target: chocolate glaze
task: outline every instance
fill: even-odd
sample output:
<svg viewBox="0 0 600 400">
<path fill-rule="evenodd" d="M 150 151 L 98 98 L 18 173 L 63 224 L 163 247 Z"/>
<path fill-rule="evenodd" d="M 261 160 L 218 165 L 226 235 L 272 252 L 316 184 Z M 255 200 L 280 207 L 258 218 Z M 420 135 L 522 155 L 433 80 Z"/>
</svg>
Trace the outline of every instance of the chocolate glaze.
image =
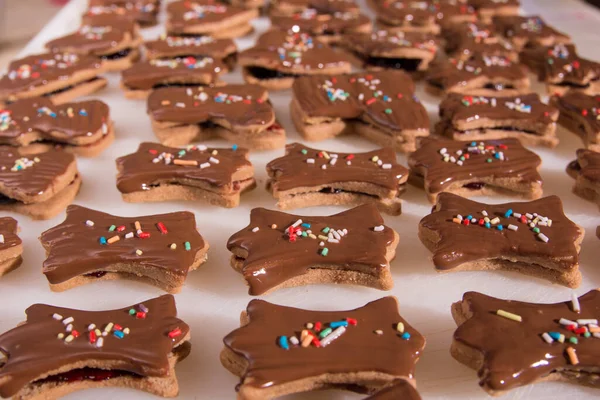
<svg viewBox="0 0 600 400">
<path fill-rule="evenodd" d="M 447 23 L 452 23 L 458 20 L 462 20 L 466 17 L 473 20 L 476 18 L 474 9 L 469 5 L 465 4 L 459 0 L 432 0 L 424 1 L 402 0 L 374 0 L 372 3 L 378 18 L 391 25 L 401 25 L 408 24 L 412 26 L 423 26 Z"/>
<path fill-rule="evenodd" d="M 43 139 L 61 143 L 74 143 L 78 137 L 86 137 L 100 131 L 107 134 L 110 117 L 108 104 L 98 100 L 92 100 L 73 103 L 65 103 L 61 105 L 54 105 L 51 100 L 46 97 L 34 97 L 36 98 L 23 99 L 10 104 L 0 111 L 0 144 L 19 145 L 19 136 L 34 131 L 42 135 Z"/>
<path fill-rule="evenodd" d="M 61 52 L 59 53 L 46 53 L 33 55 L 12 61 L 8 67 L 8 71 L 0 80 L 0 99 L 4 99 L 16 93 L 26 91 L 43 86 L 49 82 L 64 81 L 67 87 L 67 81 L 74 73 L 85 70 L 94 70 L 101 74 L 101 62 L 95 57 L 91 56 L 79 55 L 72 53 Z"/>
<path fill-rule="evenodd" d="M 76 363 L 117 363 L 119 370 L 147 377 L 166 377 L 170 370 L 168 357 L 172 350 L 186 340 L 189 333 L 189 326 L 176 317 L 177 313 L 173 296 L 167 295 L 148 300 L 142 304 L 149 310 L 143 319 L 129 314 L 130 308 L 139 311 L 139 305 L 108 311 L 83 311 L 40 304 L 35 304 L 26 309 L 27 321 L 13 329 L 0 335 L 0 349 L 8 358 L 0 370 L 0 395 L 5 398 L 15 395 L 30 383 L 45 377 L 60 368 Z M 93 323 L 102 331 L 109 322 L 129 328 L 131 332 L 120 339 L 110 334 L 103 338 L 104 344 L 100 349 L 89 341 L 88 325 Z M 57 338 L 59 333 L 69 336 L 63 321 L 52 318 L 55 313 L 65 318 L 73 317 L 73 330 L 79 332 L 79 336 L 69 343 Z M 168 333 L 177 328 L 181 329 L 181 335 L 170 339 Z"/>
<path fill-rule="evenodd" d="M 364 400 L 421 400 L 421 396 L 414 387 L 407 380 L 401 379 L 393 383 L 393 385 L 379 391 Z"/>
<path fill-rule="evenodd" d="M 469 4 L 473 6 L 476 10 L 487 9 L 494 9 L 501 8 L 509 6 L 518 7 L 520 6 L 520 0 L 469 0 Z"/>
<path fill-rule="evenodd" d="M 196 229 L 196 222 L 193 212 L 177 212 L 166 214 L 135 217 L 119 217 L 71 204 L 67 209 L 66 221 L 42 233 L 39 240 L 47 251 L 47 257 L 43 264 L 43 272 L 51 284 L 57 284 L 87 273 L 105 270 L 108 266 L 119 263 L 137 265 L 141 269 L 148 267 L 162 269 L 172 275 L 185 277 L 198 252 L 205 247 L 205 242 Z M 130 232 L 136 233 L 134 222 L 139 220 L 143 232 L 151 233 L 149 238 L 135 237 L 128 239 L 124 236 Z M 100 244 L 100 237 L 108 239 L 118 235 L 121 239 L 111 244 Z M 169 232 L 163 235 L 156 226 L 161 221 Z M 126 227 L 122 232 L 108 230 L 111 225 Z M 185 250 L 184 242 L 190 242 L 190 251 Z M 86 225 L 87 220 L 93 221 L 94 226 Z M 173 250 L 169 246 L 176 242 L 177 248 Z M 142 255 L 135 254 L 138 249 L 142 251 Z"/>
<path fill-rule="evenodd" d="M 540 336 L 545 332 L 556 332 L 564 334 L 567 338 L 575 335 L 557 322 L 562 317 L 573 321 L 579 319 L 597 319 L 600 314 L 600 292 L 595 289 L 578 298 L 581 308 L 581 313 L 573 312 L 571 301 L 551 304 L 540 304 L 498 299 L 475 292 L 464 293 L 460 306 L 467 315 L 467 320 L 458 327 L 454 334 L 454 340 L 459 343 L 482 353 L 483 363 L 479 371 L 480 383 L 486 390 L 505 391 L 529 384 L 544 378 L 553 373 L 578 374 L 598 374 L 600 351 L 598 339 L 580 337 L 577 346 L 567 341 L 563 344 L 556 341 L 550 344 L 546 343 Z M 496 315 L 498 309 L 522 316 L 522 322 L 513 321 Z M 575 366 L 570 363 L 566 353 L 567 346 L 574 348 L 580 363 Z"/>
<path fill-rule="evenodd" d="M 432 35 L 419 32 L 400 32 L 394 33 L 382 30 L 371 33 L 361 33 L 349 34 L 345 36 L 342 44 L 363 58 L 372 56 L 379 57 L 387 57 L 392 58 L 402 54 L 403 50 L 424 50 L 434 55 L 438 49 L 439 41 Z"/>
<path fill-rule="evenodd" d="M 551 104 L 557 107 L 560 111 L 559 123 L 563 124 L 568 129 L 573 129 L 573 127 L 579 127 L 578 131 L 574 132 L 591 142 L 598 142 L 597 136 L 600 132 L 600 99 L 600 95 L 591 96 L 580 92 L 568 92 L 562 96 L 555 96 L 551 98 Z"/>
<path fill-rule="evenodd" d="M 577 54 L 575 46 L 570 44 L 557 44 L 550 47 L 540 47 L 524 50 L 521 54 L 521 61 L 532 69 L 537 74 L 540 81 L 547 82 L 554 84 L 562 84 L 578 86 L 587 86 L 593 81 L 600 79 L 600 63 L 595 62 L 581 57 Z"/>
<path fill-rule="evenodd" d="M 136 30 L 135 23 L 128 21 L 124 21 L 109 25 L 82 25 L 77 32 L 71 33 L 50 41 L 46 43 L 45 47 L 51 51 L 75 51 L 81 54 L 105 54 L 115 47 L 120 46 L 125 42 L 132 42 L 133 36 Z"/>
<path fill-rule="evenodd" d="M 174 59 L 162 60 L 154 60 L 142 61 L 135 64 L 130 68 L 122 72 L 122 84 L 127 88 L 133 90 L 149 90 L 161 85 L 178 84 L 202 84 L 206 85 L 214 83 L 218 80 L 219 75 L 226 72 L 226 67 L 222 61 L 214 59 L 210 57 L 179 57 Z"/>
<path fill-rule="evenodd" d="M 414 367 L 425 345 L 425 338 L 398 314 L 398 301 L 393 297 L 385 297 L 353 310 L 341 311 L 312 311 L 276 305 L 262 300 L 251 300 L 246 310 L 249 323 L 233 331 L 223 339 L 226 347 L 247 360 L 248 365 L 241 379 L 242 387 L 267 388 L 327 374 L 346 374 L 375 372 L 391 378 L 413 379 Z M 345 319 L 354 318 L 358 323 L 354 326 L 348 326 L 345 333 L 325 347 L 310 346 L 305 348 L 291 345 L 288 351 L 276 345 L 278 337 L 299 334 L 309 322 L 314 323 L 318 321 L 324 324 Z M 407 341 L 402 339 L 396 329 L 397 322 L 402 322 L 410 337 Z M 373 386 L 381 385 L 388 382 L 372 382 Z M 346 384 L 338 387 L 353 390 Z M 382 335 L 375 334 L 374 330 L 382 330 Z"/>
<path fill-rule="evenodd" d="M 23 157 L 19 154 L 17 149 L 10 147 L 0 146 L 0 194 L 16 200 L 22 201 L 26 198 L 32 197 L 40 195 L 53 188 L 55 189 L 55 182 L 58 177 L 66 173 L 69 168 L 75 163 L 75 158 L 72 154 L 61 151 L 52 150 L 47 152 Z M 17 170 L 15 162 L 20 159 L 25 162 L 33 164 L 26 168 Z"/>
<path fill-rule="evenodd" d="M 10 217 L 0 217 L 0 232 L 3 236 L 4 240 L 0 245 L 0 252 L 1 252 L 22 244 L 22 242 L 18 235 L 18 222 L 14 219 Z"/>
<path fill-rule="evenodd" d="M 571 176 L 575 178 L 581 177 L 588 181 L 596 184 L 600 184 L 600 153 L 591 150 L 581 149 L 577 149 L 577 159 L 570 164 L 568 168 L 568 171 Z"/>
<path fill-rule="evenodd" d="M 204 25 L 208 27 L 222 22 L 228 19 L 236 18 L 248 13 L 246 9 L 211 0 L 182 0 L 169 3 L 166 9 L 168 16 L 168 22 L 167 22 L 169 33 L 176 35 L 186 33 L 187 29 Z"/>
<path fill-rule="evenodd" d="M 489 56 L 505 56 L 515 60 L 518 54 L 511 44 L 501 38 L 498 34 L 494 25 L 477 22 L 465 22 L 460 24 L 454 24 L 444 27 L 442 34 L 446 41 L 446 49 L 449 54 L 457 58 L 466 59 L 470 58 L 473 54 L 485 54 Z"/>
<path fill-rule="evenodd" d="M 437 269 L 449 270 L 471 261 L 492 259 L 502 257 L 508 259 L 513 256 L 526 257 L 535 260 L 551 259 L 556 268 L 566 272 L 578 267 L 579 253 L 575 244 L 583 233 L 579 227 L 565 216 L 561 201 L 556 195 L 529 202 L 518 202 L 493 205 L 475 202 L 450 193 L 441 193 L 432 213 L 421 220 L 420 226 L 436 232 L 439 238 L 433 253 L 433 262 Z M 515 217 L 504 217 L 508 209 L 521 214 L 536 213 L 552 220 L 552 227 L 539 226 L 540 231 L 549 238 L 549 242 L 545 243 L 537 238 L 535 233 L 525 224 Z M 482 216 L 482 209 L 488 212 L 490 220 L 497 216 L 505 229 L 499 230 L 493 226 L 489 229 L 482 226 L 475 226 L 459 224 L 452 221 L 459 214 L 464 217 L 470 215 L 479 220 Z M 518 226 L 517 232 L 506 228 L 510 224 Z"/>
<path fill-rule="evenodd" d="M 290 16 L 271 16 L 271 24 L 281 29 L 287 30 L 297 26 L 301 32 L 306 32 L 313 35 L 330 35 L 347 33 L 363 29 L 371 24 L 370 19 L 365 15 L 352 12 L 335 12 L 331 14 L 323 13 L 319 13 L 316 9 L 308 8 L 301 12 Z"/>
<path fill-rule="evenodd" d="M 485 146 L 508 146 L 503 150 L 505 161 L 496 160 L 491 154 L 469 154 L 469 159 L 465 160 L 463 166 L 450 162 L 445 162 L 439 150 L 446 148 L 449 155 L 455 156 L 456 151 L 461 150 L 465 152 L 472 142 L 468 141 L 457 141 L 441 139 L 423 138 L 417 151 L 411 154 L 408 159 L 409 168 L 411 172 L 424 177 L 425 190 L 429 193 L 438 193 L 443 191 L 447 185 L 459 181 L 487 178 L 502 179 L 512 179 L 521 184 L 536 183 L 541 185 L 542 180 L 537 170 L 541 164 L 541 160 L 539 156 L 523 147 L 518 139 L 488 140 L 483 142 Z M 491 158 L 494 162 L 486 162 Z"/>
<path fill-rule="evenodd" d="M 417 130 L 428 131 L 430 123 L 428 115 L 424 107 L 414 95 L 415 86 L 410 77 L 402 71 L 388 70 L 369 73 L 359 73 L 336 76 L 308 76 L 297 79 L 293 86 L 293 97 L 299 104 L 304 114 L 310 117 L 325 117 L 335 119 L 358 119 L 366 123 L 371 124 L 393 135 L 399 134 L 404 130 Z M 381 91 L 375 101 L 371 100 L 375 91 Z M 342 92 L 350 95 L 340 97 Z M 332 100 L 333 95 L 338 96 Z"/>
<path fill-rule="evenodd" d="M 451 92 L 441 103 L 439 109 L 440 118 L 447 121 L 456 129 L 458 123 L 478 122 L 489 119 L 488 128 L 499 128 L 499 123 L 503 123 L 503 127 L 508 127 L 525 122 L 529 123 L 533 130 L 536 125 L 547 126 L 556 121 L 559 113 L 557 109 L 542 102 L 538 94 L 533 93 L 517 96 L 500 97 L 478 96 L 471 96 Z"/>
<path fill-rule="evenodd" d="M 288 7 L 293 7 L 296 12 L 309 8 L 315 9 L 321 13 L 328 14 L 332 14 L 336 12 L 349 12 L 358 13 L 360 9 L 357 3 L 353 0 L 274 0 L 271 5 L 278 12 L 281 4 L 284 4 Z"/>
<path fill-rule="evenodd" d="M 566 34 L 559 31 L 550 26 L 540 17 L 535 15 L 526 17 L 522 16 L 498 16 L 494 17 L 493 21 L 495 28 L 510 40 L 522 42 L 524 46 L 540 45 L 542 42 L 550 40 L 563 43 L 570 42 L 570 37 Z"/>
<path fill-rule="evenodd" d="M 334 51 L 331 47 L 323 43 L 306 33 L 294 33 L 290 31 L 283 31 L 274 29 L 266 32 L 258 38 L 255 46 L 239 53 L 239 63 L 244 66 L 258 66 L 283 72 L 302 74 L 318 74 L 327 73 L 327 68 L 339 68 L 345 66 L 349 66 L 349 60 L 347 56 L 339 52 Z"/>
<path fill-rule="evenodd" d="M 93 5 L 83 14 L 83 23 L 88 23 L 92 21 L 94 17 L 101 16 L 107 16 L 114 17 L 118 19 L 126 19 L 135 21 L 142 25 L 152 25 L 156 23 L 159 6 L 155 1 L 140 0 L 136 1 L 128 2 L 122 4 Z"/>
<path fill-rule="evenodd" d="M 163 88 L 153 91 L 149 97 L 147 110 L 154 121 L 184 124 L 199 124 L 210 122 L 234 131 L 253 127 L 260 132 L 275 124 L 275 114 L 272 106 L 268 101 L 268 92 L 263 88 L 256 85 L 243 84 L 239 85 L 232 84 L 221 88 L 202 87 L 192 88 Z"/>
<path fill-rule="evenodd" d="M 374 204 L 366 204 L 341 213 L 330 216 L 301 217 L 290 214 L 258 208 L 252 210 L 250 216 L 250 225 L 230 237 L 226 245 L 230 251 L 239 250 L 248 255 L 243 260 L 242 274 L 250 286 L 249 295 L 259 295 L 288 280 L 306 273 L 310 268 L 323 263 L 338 265 L 343 268 L 352 269 L 354 265 L 361 265 L 363 270 L 368 270 L 373 275 L 379 275 L 380 271 L 390 267 L 386 257 L 387 247 L 393 243 L 395 235 L 393 230 L 387 226 L 380 232 L 372 230 L 376 226 L 383 225 L 383 219 Z M 326 227 L 348 230 L 348 234 L 341 239 L 339 243 L 324 243 L 331 249 L 326 257 L 321 255 L 320 240 L 303 237 L 291 242 L 286 229 L 300 218 L 311 225 L 311 229 L 317 236 Z M 256 227 L 260 227 L 257 232 L 251 231 Z M 271 228 L 274 223 L 276 228 Z"/>
<path fill-rule="evenodd" d="M 459 60 L 455 58 L 451 58 L 434 66 L 430 69 L 426 79 L 428 83 L 436 87 L 446 90 L 450 90 L 456 87 L 464 86 L 470 81 L 484 77 L 490 82 L 498 78 L 509 81 L 520 81 L 528 77 L 526 70 L 520 65 L 509 60 L 508 58 L 500 56 L 489 56 L 478 54 L 466 61 Z"/>
<path fill-rule="evenodd" d="M 234 191 L 234 186 L 239 180 L 234 179 L 238 171 L 251 169 L 252 165 L 248 159 L 248 151 L 244 149 L 218 149 L 208 148 L 203 150 L 196 148 L 187 150 L 184 155 L 178 156 L 182 149 L 165 146 L 153 143 L 141 143 L 136 152 L 119 158 L 116 162 L 119 173 L 117 177 L 117 187 L 121 193 L 130 193 L 145 190 L 149 186 L 162 182 L 180 182 L 185 179 L 185 185 L 194 186 L 193 182 L 210 184 L 216 190 L 225 188 L 229 192 Z M 174 159 L 198 161 L 198 165 L 209 162 L 211 167 L 203 168 L 196 166 L 177 165 L 172 163 L 166 164 L 164 160 L 153 162 L 161 153 L 169 153 L 173 155 Z M 218 164 L 210 161 L 210 158 L 218 160 Z M 215 155 L 211 154 L 215 150 L 219 152 Z"/>
<path fill-rule="evenodd" d="M 347 165 L 349 153 L 336 153 L 338 161 L 333 166 L 327 158 L 317 156 L 322 150 L 309 148 L 299 143 L 286 144 L 286 155 L 267 163 L 267 172 L 273 180 L 271 184 L 274 190 L 284 191 L 296 188 L 317 186 L 342 182 L 364 182 L 373 184 L 395 192 L 397 191 L 400 184 L 406 181 L 408 174 L 408 170 L 396 162 L 395 151 L 389 147 L 369 152 L 351 154 L 351 165 Z M 378 157 L 383 163 L 392 165 L 390 169 L 384 169 L 376 162 L 372 161 L 373 157 Z M 306 159 L 315 159 L 315 164 L 307 164 Z M 322 169 L 322 165 L 326 165 L 327 169 Z M 303 149 L 308 154 L 302 154 Z"/>
<path fill-rule="evenodd" d="M 149 58 L 168 58 L 190 56 L 209 56 L 221 60 L 232 54 L 236 53 L 237 49 L 235 42 L 231 39 L 216 39 L 209 36 L 190 37 L 166 36 L 162 36 L 155 40 L 145 42 L 144 47 L 145 45 Z"/>
</svg>

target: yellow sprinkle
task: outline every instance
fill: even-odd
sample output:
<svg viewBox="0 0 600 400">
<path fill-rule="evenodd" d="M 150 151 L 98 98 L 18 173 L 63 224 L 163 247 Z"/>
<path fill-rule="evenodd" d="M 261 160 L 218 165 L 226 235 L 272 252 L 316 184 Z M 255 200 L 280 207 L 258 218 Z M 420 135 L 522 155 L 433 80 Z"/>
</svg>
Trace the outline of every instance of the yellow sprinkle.
<svg viewBox="0 0 600 400">
<path fill-rule="evenodd" d="M 317 239 L 317 235 L 316 237 L 315 235 L 311 233 L 312 234 L 308 234 L 308 238 L 309 237 L 312 239 Z"/>
<path fill-rule="evenodd" d="M 321 240 L 328 240 L 328 237 L 326 236 L 320 235 L 317 237 Z"/>
<path fill-rule="evenodd" d="M 120 240 L 120 237 L 117 235 L 116 235 L 112 237 L 107 240 L 107 243 L 110 244 L 111 244 Z"/>
<path fill-rule="evenodd" d="M 126 335 L 130 333 L 130 329 L 127 327 L 123 329 L 123 333 L 126 334 Z"/>
<path fill-rule="evenodd" d="M 213 150 L 211 154 L 213 155 L 217 155 L 218 153 L 219 152 L 215 149 L 216 150 Z"/>
<path fill-rule="evenodd" d="M 397 323 L 396 330 L 401 333 L 403 333 L 405 328 L 404 329 L 404 324 L 402 322 L 398 322 L 400 323 Z"/>
<path fill-rule="evenodd" d="M 372 162 L 377 162 L 379 159 L 379 157 L 377 156 L 373 156 L 371 159 Z"/>
<path fill-rule="evenodd" d="M 271 227 L 271 229 L 277 229 L 277 225 L 276 224 L 272 224 Z"/>
<path fill-rule="evenodd" d="M 96 333 L 97 337 L 103 336 L 102 335 L 102 331 L 101 333 L 100 329 L 95 329 L 94 332 Z"/>
<path fill-rule="evenodd" d="M 567 354 L 568 354 L 569 360 L 572 365 L 575 365 L 579 364 L 579 361 L 575 351 L 574 348 L 570 347 L 569 346 L 566 350 Z"/>
<path fill-rule="evenodd" d="M 519 315 L 504 311 L 499 309 L 496 313 L 499 316 L 501 316 L 508 319 L 519 322 L 522 322 L 522 317 Z"/>
<path fill-rule="evenodd" d="M 112 322 L 109 322 L 106 326 L 104 330 L 106 332 L 110 332 L 112 329 L 114 325 Z"/>
<path fill-rule="evenodd" d="M 137 255 L 140 256 L 144 253 L 139 249 L 137 249 L 136 252 Z"/>
<path fill-rule="evenodd" d="M 313 337 L 314 336 L 307 334 L 302 341 L 301 346 L 304 347 L 308 347 L 311 343 L 313 339 Z"/>
<path fill-rule="evenodd" d="M 170 249 L 175 250 L 177 247 L 176 243 L 172 243 L 170 246 Z"/>
<path fill-rule="evenodd" d="M 136 231 L 141 230 L 141 225 L 139 221 L 135 221 L 135 223 L 134 223 Z"/>
<path fill-rule="evenodd" d="M 63 333 L 59 333 L 57 336 L 59 340 L 60 339 L 62 340 L 64 338 L 64 334 Z"/>
<path fill-rule="evenodd" d="M 328 160 L 330 159 L 330 158 L 329 154 L 325 151 L 322 151 L 323 157 Z"/>
<path fill-rule="evenodd" d="M 65 338 L 65 342 L 68 343 L 72 342 L 74 340 L 74 336 L 73 335 L 69 335 Z"/>
</svg>

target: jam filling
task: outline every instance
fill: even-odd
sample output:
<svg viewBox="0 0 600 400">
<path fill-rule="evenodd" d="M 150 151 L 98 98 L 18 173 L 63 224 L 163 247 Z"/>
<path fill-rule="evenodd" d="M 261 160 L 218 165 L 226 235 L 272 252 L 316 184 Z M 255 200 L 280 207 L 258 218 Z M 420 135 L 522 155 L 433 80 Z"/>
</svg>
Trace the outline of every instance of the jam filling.
<svg viewBox="0 0 600 400">
<path fill-rule="evenodd" d="M 463 187 L 468 189 L 471 190 L 478 190 L 482 189 L 485 185 L 485 183 L 481 182 L 474 182 L 472 183 L 471 183 L 463 185 Z"/>
<path fill-rule="evenodd" d="M 511 84 L 493 83 L 489 83 L 482 87 L 485 89 L 490 89 L 499 91 L 504 90 L 511 89 L 515 89 L 515 87 Z"/>
<path fill-rule="evenodd" d="M 205 84 L 191 83 L 178 83 L 172 82 L 174 83 L 161 83 L 153 85 L 152 88 L 155 89 L 163 88 L 168 87 L 204 87 L 209 86 Z"/>
<path fill-rule="evenodd" d="M 246 67 L 246 71 L 251 75 L 261 80 L 276 79 L 295 77 L 298 77 L 298 75 L 287 73 L 282 72 L 275 70 L 254 66 Z"/>
<path fill-rule="evenodd" d="M 123 58 L 127 56 L 131 53 L 132 48 L 127 48 L 115 53 L 113 53 L 101 56 L 102 61 L 103 60 L 115 60 Z"/>
<path fill-rule="evenodd" d="M 471 134 L 475 132 L 483 133 L 488 129 L 499 130 L 503 131 L 516 132 L 521 132 L 529 134 L 533 134 L 535 135 L 539 134 L 538 132 L 530 130 L 521 129 L 513 127 L 507 127 L 509 126 L 505 127 L 496 127 L 482 128 L 470 130 L 462 131 L 457 131 L 457 133 L 462 134 Z"/>
<path fill-rule="evenodd" d="M 388 69 L 399 69 L 404 70 L 410 72 L 416 72 L 423 61 L 421 59 L 401 58 L 395 58 L 373 57 L 368 57 L 365 59 L 365 63 L 370 66 L 383 68 Z"/>
<path fill-rule="evenodd" d="M 106 381 L 114 378 L 123 377 L 142 378 L 143 377 L 132 372 L 121 370 L 107 370 L 101 369 L 84 367 L 86 368 L 76 369 L 59 374 L 46 377 L 46 378 L 35 381 L 34 384 L 55 383 L 69 383 L 85 381 L 93 381 L 95 382 Z"/>
</svg>

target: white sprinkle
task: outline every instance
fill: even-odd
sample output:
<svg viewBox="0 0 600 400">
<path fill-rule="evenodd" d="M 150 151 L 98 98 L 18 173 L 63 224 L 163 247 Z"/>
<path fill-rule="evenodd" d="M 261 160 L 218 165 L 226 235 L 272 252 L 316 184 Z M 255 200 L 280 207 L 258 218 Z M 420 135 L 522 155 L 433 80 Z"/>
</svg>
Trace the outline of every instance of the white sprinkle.
<svg viewBox="0 0 600 400">
<path fill-rule="evenodd" d="M 548 243 L 549 242 L 549 238 L 545 235 L 543 233 L 539 233 L 537 236 L 539 239 L 546 243 Z"/>
<path fill-rule="evenodd" d="M 200 163 L 200 168 L 202 169 L 210 167 L 210 163 L 206 162 L 201 164 Z"/>
<path fill-rule="evenodd" d="M 61 320 L 63 319 L 62 315 L 58 314 L 59 313 L 54 313 L 52 317 L 53 317 L 53 319 L 57 320 Z"/>
<path fill-rule="evenodd" d="M 219 164 L 219 160 L 213 157 L 210 157 L 209 160 L 210 162 L 215 164 Z"/>
<path fill-rule="evenodd" d="M 327 165 L 325 164 L 324 163 L 321 167 L 321 169 L 325 170 L 326 168 L 327 170 Z"/>
<path fill-rule="evenodd" d="M 184 108 L 186 107 L 184 103 L 180 102 L 179 102 L 174 105 L 179 108 Z"/>
<path fill-rule="evenodd" d="M 338 338 L 343 334 L 345 333 L 346 329 L 344 326 L 340 326 L 323 339 L 320 341 L 321 347 L 325 347 L 329 344 L 334 340 Z"/>
<path fill-rule="evenodd" d="M 518 226 L 511 224 L 510 223 L 507 227 L 509 230 L 516 231 L 518 230 Z"/>
<path fill-rule="evenodd" d="M 132 232 L 130 232 L 126 234 L 125 237 L 127 239 L 133 238 L 134 237 L 134 233 Z"/>
<path fill-rule="evenodd" d="M 320 247 L 324 246 L 325 243 L 322 241 L 319 243 L 319 246 L 322 246 Z"/>
<path fill-rule="evenodd" d="M 382 167 L 381 165 L 382 169 L 386 169 L 387 170 L 392 168 L 392 164 L 389 163 L 385 163 L 387 164 L 383 164 Z"/>
<path fill-rule="evenodd" d="M 380 226 L 376 226 L 372 229 L 376 232 L 380 232 L 384 230 L 384 225 L 378 225 Z"/>
<path fill-rule="evenodd" d="M 255 233 L 259 231 L 259 227 L 254 227 L 252 230 L 253 233 Z"/>
<path fill-rule="evenodd" d="M 328 239 L 329 244 L 330 243 L 334 243 L 339 244 L 339 240 L 335 239 Z"/>
<path fill-rule="evenodd" d="M 339 235 L 343 237 L 344 235 L 345 237 L 345 232 L 342 230 L 338 229 L 337 232 Z"/>
<path fill-rule="evenodd" d="M 593 333 L 592 336 L 596 338 L 600 338 L 600 332 L 595 332 L 597 333 Z"/>
<path fill-rule="evenodd" d="M 187 88 L 186 90 L 186 94 L 189 96 L 193 95 L 192 94 L 192 90 L 191 88 Z"/>
<path fill-rule="evenodd" d="M 500 221 L 501 220 L 497 217 L 494 218 L 489 222 L 494 225 L 495 225 L 499 223 Z"/>
<path fill-rule="evenodd" d="M 97 337 L 96 343 L 96 347 L 100 348 L 103 347 L 104 338 L 103 337 L 99 337 L 98 339 Z"/>
<path fill-rule="evenodd" d="M 527 213 L 525 214 L 527 219 L 533 219 L 533 215 L 529 213 Z"/>
<path fill-rule="evenodd" d="M 90 220 L 87 220 L 86 223 L 86 225 L 92 227 L 94 226 L 94 222 Z"/>
<path fill-rule="evenodd" d="M 577 322 L 578 324 L 583 325 L 597 325 L 598 321 L 597 319 L 578 319 Z"/>
<path fill-rule="evenodd" d="M 207 146 L 203 145 L 199 145 L 195 147 L 200 151 L 205 151 L 207 150 Z"/>
<path fill-rule="evenodd" d="M 352 164 L 351 161 L 348 160 L 346 163 L 347 165 L 351 165 Z"/>
<path fill-rule="evenodd" d="M 74 322 L 74 318 L 73 317 L 69 317 L 67 318 L 66 318 L 62 321 L 64 325 L 67 325 L 73 322 Z"/>
<path fill-rule="evenodd" d="M 573 311 L 579 313 L 581 310 L 579 301 L 577 295 L 574 293 L 572 293 L 571 298 Z"/>
<path fill-rule="evenodd" d="M 578 326 L 577 322 L 569 320 L 564 318 L 560 318 L 559 323 L 559 324 L 567 326 L 572 325 Z"/>
<path fill-rule="evenodd" d="M 73 328 L 73 326 L 74 325 L 71 324 L 67 325 L 66 330 L 66 332 L 72 332 Z"/>
<path fill-rule="evenodd" d="M 554 341 L 547 332 L 545 332 L 542 334 L 542 338 L 549 344 L 554 342 Z"/>
<path fill-rule="evenodd" d="M 487 211 L 483 210 L 482 213 L 483 216 L 485 217 L 489 216 L 488 215 Z"/>
<path fill-rule="evenodd" d="M 331 158 L 330 162 L 329 164 L 333 166 L 336 164 L 337 160 L 337 158 Z"/>
<path fill-rule="evenodd" d="M 439 150 L 439 153 L 443 155 L 447 153 L 447 148 L 443 148 Z"/>
<path fill-rule="evenodd" d="M 345 228 L 342 230 L 344 235 L 347 235 L 348 234 L 348 230 Z"/>
<path fill-rule="evenodd" d="M 92 323 L 89 325 L 88 326 L 88 331 L 91 331 L 95 329 L 96 327 L 96 325 Z"/>
<path fill-rule="evenodd" d="M 382 166 L 383 162 L 380 158 L 377 162 L 378 166 Z"/>
<path fill-rule="evenodd" d="M 307 159 L 306 158 L 306 163 L 310 164 L 314 164 L 315 163 L 315 159 L 311 158 Z"/>
<path fill-rule="evenodd" d="M 459 214 L 456 218 L 461 221 L 463 220 L 463 216 Z"/>
<path fill-rule="evenodd" d="M 297 337 L 295 336 L 291 336 L 290 335 L 289 340 L 291 344 L 296 346 L 299 345 L 299 341 Z"/>
<path fill-rule="evenodd" d="M 301 220 L 303 219 L 299 219 L 291 225 L 294 229 L 295 228 L 302 224 L 303 221 Z"/>
<path fill-rule="evenodd" d="M 333 230 L 331 232 L 334 237 L 336 240 L 340 240 L 341 238 L 341 236 L 337 231 Z"/>
</svg>

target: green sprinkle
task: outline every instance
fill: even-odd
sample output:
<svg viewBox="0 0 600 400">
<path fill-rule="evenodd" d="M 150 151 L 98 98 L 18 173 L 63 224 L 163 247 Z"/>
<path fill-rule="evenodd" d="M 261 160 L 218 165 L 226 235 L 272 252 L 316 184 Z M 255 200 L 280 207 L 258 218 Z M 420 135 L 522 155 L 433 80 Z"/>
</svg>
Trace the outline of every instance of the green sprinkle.
<svg viewBox="0 0 600 400">
<path fill-rule="evenodd" d="M 548 64 L 552 65 L 553 63 L 554 65 L 554 60 L 550 58 L 548 60 Z"/>
<path fill-rule="evenodd" d="M 328 327 L 324 329 L 319 333 L 319 337 L 322 339 L 324 338 L 332 332 L 332 328 Z"/>
<path fill-rule="evenodd" d="M 330 231 L 330 228 L 328 227 L 326 227 L 322 229 L 322 232 L 326 234 Z"/>
<path fill-rule="evenodd" d="M 132 308 L 132 309 L 129 310 L 129 315 L 134 315 L 136 314 L 136 310 Z"/>
<path fill-rule="evenodd" d="M 489 163 L 491 163 L 493 160 L 490 158 L 489 157 L 486 161 Z"/>
<path fill-rule="evenodd" d="M 591 333 L 588 331 L 584 333 L 584 337 L 588 338 L 591 337 Z"/>
<path fill-rule="evenodd" d="M 179 156 L 181 157 L 186 154 L 186 151 L 184 150 L 180 150 L 178 153 Z"/>
<path fill-rule="evenodd" d="M 190 242 L 185 242 L 185 249 L 186 251 L 190 251 L 191 250 L 191 246 Z"/>
<path fill-rule="evenodd" d="M 305 155 L 309 152 L 305 149 L 302 149 L 301 152 L 304 156 Z"/>
<path fill-rule="evenodd" d="M 392 112 L 392 110 L 388 108 L 389 109 L 385 109 L 385 113 L 387 114 L 391 114 Z"/>
<path fill-rule="evenodd" d="M 108 230 L 111 232 L 115 230 L 116 228 L 116 226 L 115 225 L 111 225 Z"/>
<path fill-rule="evenodd" d="M 302 235 L 303 237 L 307 237 L 308 235 L 306 231 L 302 231 Z"/>
<path fill-rule="evenodd" d="M 378 97 L 379 96 L 378 92 L 374 92 L 373 97 Z"/>
<path fill-rule="evenodd" d="M 570 342 L 574 344 L 578 344 L 578 339 L 575 337 L 570 337 L 569 339 L 569 343 Z"/>
<path fill-rule="evenodd" d="M 538 233 L 540 233 L 540 229 L 536 227 L 534 227 L 533 230 L 533 232 L 537 234 Z"/>
<path fill-rule="evenodd" d="M 328 247 L 327 249 L 326 247 L 321 250 L 321 255 L 323 256 L 327 256 L 329 249 L 328 251 Z"/>
</svg>

